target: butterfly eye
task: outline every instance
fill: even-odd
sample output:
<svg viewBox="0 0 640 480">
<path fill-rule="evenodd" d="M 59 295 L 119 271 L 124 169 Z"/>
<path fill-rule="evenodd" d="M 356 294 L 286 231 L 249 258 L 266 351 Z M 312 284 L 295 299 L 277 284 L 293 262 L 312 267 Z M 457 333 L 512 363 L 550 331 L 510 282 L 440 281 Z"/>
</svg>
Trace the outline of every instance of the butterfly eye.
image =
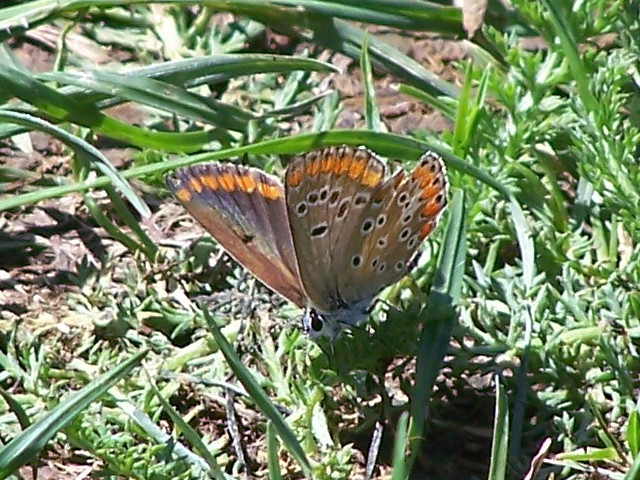
<svg viewBox="0 0 640 480">
<path fill-rule="evenodd" d="M 404 265 L 403 262 L 400 261 L 396 263 L 395 268 L 396 271 L 399 272 L 403 269 Z"/>
<path fill-rule="evenodd" d="M 314 315 L 311 317 L 311 321 L 310 325 L 312 330 L 317 333 L 321 332 L 325 323 L 322 320 L 319 315 Z"/>
<path fill-rule="evenodd" d="M 312 309 L 307 309 L 302 318 L 302 324 L 304 332 L 312 337 L 316 338 L 321 336 L 323 331 L 325 328 L 325 321 L 321 314 L 319 314 L 316 310 Z"/>
</svg>

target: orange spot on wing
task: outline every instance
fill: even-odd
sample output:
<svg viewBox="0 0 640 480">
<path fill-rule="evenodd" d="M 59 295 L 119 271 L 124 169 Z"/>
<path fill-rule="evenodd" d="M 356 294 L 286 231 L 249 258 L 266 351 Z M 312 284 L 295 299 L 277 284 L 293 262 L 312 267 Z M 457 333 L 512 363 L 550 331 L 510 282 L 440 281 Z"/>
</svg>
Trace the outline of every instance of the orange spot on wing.
<svg viewBox="0 0 640 480">
<path fill-rule="evenodd" d="M 351 179 L 355 180 L 361 177 L 366 168 L 366 164 L 365 160 L 359 159 L 354 159 L 351 163 L 348 174 Z"/>
<path fill-rule="evenodd" d="M 204 188 L 201 182 L 199 177 L 193 177 L 189 179 L 189 185 L 191 189 L 198 193 L 200 193 Z"/>
<path fill-rule="evenodd" d="M 428 172 L 424 175 L 423 175 L 420 181 L 420 188 L 424 188 L 428 186 L 428 185 L 432 183 L 435 177 L 431 172 Z"/>
<path fill-rule="evenodd" d="M 277 200 L 281 195 L 281 190 L 278 186 L 269 184 L 262 182 L 257 184 L 258 191 L 260 195 L 270 200 Z"/>
<path fill-rule="evenodd" d="M 175 196 L 182 202 L 186 203 L 192 200 L 192 195 L 188 189 L 186 188 L 181 188 L 175 192 Z"/>
<path fill-rule="evenodd" d="M 382 176 L 382 172 L 371 168 L 366 168 L 362 176 L 361 183 L 366 186 L 372 188 L 378 186 L 381 180 Z"/>
<path fill-rule="evenodd" d="M 434 199 L 433 199 L 427 203 L 420 214 L 424 217 L 434 217 L 439 213 L 442 208 L 442 204 Z"/>
<path fill-rule="evenodd" d="M 419 198 L 423 201 L 430 198 L 434 197 L 442 190 L 439 186 L 435 185 L 433 185 L 423 189 L 421 193 Z"/>
<path fill-rule="evenodd" d="M 321 160 L 321 165 L 320 169 L 322 173 L 329 173 L 333 171 L 335 167 L 336 161 L 335 157 L 333 155 L 329 154 L 325 154 Z"/>
<path fill-rule="evenodd" d="M 342 175 L 348 172 L 350 168 L 352 158 L 348 155 L 345 155 L 340 158 L 336 159 L 338 164 L 336 168 L 334 173 L 338 176 Z"/>
<path fill-rule="evenodd" d="M 305 169 L 306 173 L 310 176 L 314 176 L 318 173 L 320 169 L 321 163 L 317 158 L 309 158 L 307 164 L 306 162 Z"/>
<path fill-rule="evenodd" d="M 250 194 L 254 192 L 257 186 L 256 182 L 252 176 L 247 174 L 248 175 L 242 175 L 236 176 L 236 183 L 240 190 Z"/>
<path fill-rule="evenodd" d="M 234 178 L 235 176 L 229 173 L 224 173 L 219 177 L 219 181 L 221 188 L 228 192 L 230 192 L 234 191 L 235 187 L 235 183 Z"/>
<path fill-rule="evenodd" d="M 212 190 L 216 190 L 220 186 L 216 177 L 212 175 L 206 175 L 199 178 L 202 184 Z"/>
<path fill-rule="evenodd" d="M 412 173 L 412 178 L 415 180 L 417 180 L 421 178 L 424 174 L 425 168 L 420 166 L 419 166 L 415 168 Z"/>
<path fill-rule="evenodd" d="M 287 171 L 286 176 L 286 182 L 288 186 L 292 188 L 296 188 L 300 185 L 302 178 L 302 172 L 303 174 L 302 168 L 298 167 L 293 167 Z"/>
<path fill-rule="evenodd" d="M 428 236 L 432 231 L 434 226 L 434 222 L 430 221 L 423 224 L 420 230 L 419 235 L 420 240 L 422 240 Z"/>
</svg>

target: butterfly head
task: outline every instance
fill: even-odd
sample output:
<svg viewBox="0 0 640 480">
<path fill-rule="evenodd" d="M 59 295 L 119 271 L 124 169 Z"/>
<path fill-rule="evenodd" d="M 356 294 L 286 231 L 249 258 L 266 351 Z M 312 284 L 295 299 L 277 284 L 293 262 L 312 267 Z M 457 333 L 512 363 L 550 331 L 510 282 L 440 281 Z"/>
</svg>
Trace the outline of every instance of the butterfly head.
<svg viewBox="0 0 640 480">
<path fill-rule="evenodd" d="M 343 330 L 360 325 L 367 319 L 369 310 L 369 300 L 364 300 L 349 307 L 340 309 L 330 312 L 324 312 L 312 307 L 305 308 L 301 321 L 303 332 L 313 339 L 323 338 L 327 338 L 332 341 L 336 339 Z"/>
<path fill-rule="evenodd" d="M 325 317 L 325 315 L 312 308 L 306 308 L 301 319 L 302 327 L 304 333 L 313 338 L 328 337 L 334 337 L 330 322 Z"/>
</svg>

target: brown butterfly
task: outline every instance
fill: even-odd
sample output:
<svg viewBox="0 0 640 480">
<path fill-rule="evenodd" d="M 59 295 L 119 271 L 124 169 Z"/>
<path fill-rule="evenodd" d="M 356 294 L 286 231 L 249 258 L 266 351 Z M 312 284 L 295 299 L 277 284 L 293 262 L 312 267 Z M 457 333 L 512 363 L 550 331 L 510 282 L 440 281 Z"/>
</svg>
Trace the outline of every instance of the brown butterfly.
<svg viewBox="0 0 640 480">
<path fill-rule="evenodd" d="M 446 203 L 447 183 L 445 167 L 440 157 L 431 151 L 424 154 L 410 175 L 401 170 L 385 179 L 385 165 L 376 155 L 363 147 L 338 146 L 320 149 L 295 157 L 286 170 L 284 185 L 277 179 L 257 169 L 232 164 L 212 163 L 177 170 L 166 182 L 176 197 L 226 251 L 268 287 L 304 310 L 303 329 L 310 335 L 335 337 L 344 327 L 359 325 L 366 317 L 371 303 L 381 289 L 396 282 L 407 273 L 420 244 L 433 230 Z"/>
</svg>

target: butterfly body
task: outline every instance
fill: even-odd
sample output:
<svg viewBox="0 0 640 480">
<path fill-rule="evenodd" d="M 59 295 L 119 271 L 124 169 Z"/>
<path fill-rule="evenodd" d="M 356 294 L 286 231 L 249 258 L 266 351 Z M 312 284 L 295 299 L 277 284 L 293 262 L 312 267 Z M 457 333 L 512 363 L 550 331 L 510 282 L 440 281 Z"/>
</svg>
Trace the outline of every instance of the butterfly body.
<svg viewBox="0 0 640 480">
<path fill-rule="evenodd" d="M 270 288 L 305 310 L 302 328 L 312 335 L 335 336 L 345 326 L 356 326 L 365 319 L 372 301 L 382 288 L 394 283 L 406 274 L 421 242 L 433 229 L 440 213 L 445 206 L 447 185 L 444 165 L 439 157 L 428 151 L 410 175 L 402 171 L 386 179 L 384 163 L 364 147 L 339 146 L 315 150 L 295 158 L 287 168 L 283 185 L 275 178 L 256 169 L 228 164 L 201 165 L 179 170 L 166 180 L 170 189 L 192 215 L 206 228 L 225 250 Z"/>
</svg>

